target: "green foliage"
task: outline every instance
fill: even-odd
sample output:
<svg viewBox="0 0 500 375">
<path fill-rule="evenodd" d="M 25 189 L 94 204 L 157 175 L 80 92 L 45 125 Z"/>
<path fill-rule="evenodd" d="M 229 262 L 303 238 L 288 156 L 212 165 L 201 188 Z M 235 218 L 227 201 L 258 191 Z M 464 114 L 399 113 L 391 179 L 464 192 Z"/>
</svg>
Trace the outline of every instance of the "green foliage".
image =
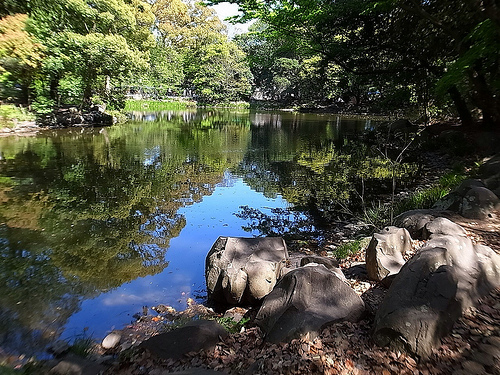
<svg viewBox="0 0 500 375">
<path fill-rule="evenodd" d="M 207 103 L 216 103 L 230 101 L 237 101 L 241 99 L 249 99 L 251 92 L 251 74 L 245 63 L 244 54 L 234 43 L 222 39 L 211 44 L 202 46 L 195 54 L 189 54 L 187 61 L 186 77 L 194 86 L 200 101 Z"/>
<path fill-rule="evenodd" d="M 368 240 L 364 239 L 357 240 L 347 241 L 336 247 L 333 252 L 336 259 L 344 259 L 361 251 L 368 245 Z"/>
<path fill-rule="evenodd" d="M 463 169 L 459 166 L 452 169 L 453 170 L 440 177 L 438 181 L 438 186 L 444 189 L 451 190 L 459 185 L 463 181 L 468 178 L 471 172 L 465 173 Z"/>
<path fill-rule="evenodd" d="M 500 32 L 499 28 L 492 19 L 486 19 L 478 24 L 471 32 L 471 33 L 464 38 L 464 42 L 470 46 L 460 57 L 448 65 L 447 71 L 438 82 L 436 88 L 438 94 L 444 96 L 452 86 L 461 86 L 464 81 L 468 80 L 469 73 L 477 69 L 477 64 L 480 64 L 489 70 L 489 65 L 498 63 L 500 56 Z"/>
<path fill-rule="evenodd" d="M 27 14 L 12 14 L 0 19 L 0 73 L 2 77 L 0 80 L 0 94 L 5 98 L 14 99 L 23 102 L 27 102 L 28 97 L 28 93 L 27 89 L 40 65 L 43 57 L 44 47 L 40 44 L 36 42 L 35 38 L 26 31 L 28 19 Z"/>
<path fill-rule="evenodd" d="M 0 107 L 0 127 L 13 127 L 17 121 L 29 121 L 34 120 L 34 116 L 26 111 L 25 109 L 13 105 L 1 104 Z"/>
<path fill-rule="evenodd" d="M 55 104 L 54 100 L 48 98 L 43 96 L 39 96 L 31 105 L 32 110 L 39 115 L 47 114 L 53 111 Z"/>
<path fill-rule="evenodd" d="M 75 338 L 69 348 L 70 352 L 79 356 L 83 358 L 87 358 L 95 352 L 97 345 L 95 341 L 92 337 L 88 336 L 87 337 L 85 333 Z"/>
<path fill-rule="evenodd" d="M 235 321 L 232 317 L 216 317 L 214 320 L 218 323 L 224 327 L 224 329 L 230 333 L 237 333 L 241 332 L 241 329 L 245 327 L 245 325 L 251 320 L 248 318 L 243 318 L 239 321 Z"/>
<path fill-rule="evenodd" d="M 22 88 L 23 100 L 28 103 L 30 86 L 35 77 L 46 89 L 34 88 L 35 106 L 41 113 L 49 100 L 57 104 L 64 103 L 69 104 L 90 103 L 90 97 L 95 93 L 100 93 L 111 107 L 120 108 L 116 95 L 112 95 L 108 86 L 103 84 L 106 77 L 120 81 L 132 72 L 146 68 L 149 57 L 148 51 L 155 43 L 150 28 L 154 22 L 150 4 L 141 0 L 104 0 L 97 2 L 82 0 L 76 0 L 69 2 L 61 0 L 33 0 L 24 7 L 28 15 L 4 17 L 1 22 L 12 26 L 8 38 L 16 40 L 12 44 L 16 49 L 2 49 L 0 40 L 0 60 L 2 51 L 9 60 L 9 64 L 16 59 L 18 68 L 5 67 L 11 74 L 11 81 L 16 79 L 17 70 L 22 73 L 23 80 L 17 79 Z M 38 43 L 32 42 L 30 38 L 35 39 Z M 3 29 L 0 24 L 0 34 Z M 27 27 L 22 26 L 23 21 Z"/>
<path fill-rule="evenodd" d="M 397 215 L 404 212 L 412 210 L 417 209 L 431 208 L 437 201 L 449 193 L 449 189 L 438 185 L 421 191 L 414 192 L 408 197 L 399 202 L 397 202 L 394 210 L 394 214 Z"/>
<path fill-rule="evenodd" d="M 170 99 L 168 100 L 157 101 L 149 100 L 127 100 L 125 104 L 125 111 L 160 111 L 165 110 L 184 109 L 189 108 L 196 107 L 196 102 L 183 99 Z"/>
<path fill-rule="evenodd" d="M 431 187 L 413 192 L 408 196 L 394 203 L 394 207 L 392 209 L 394 217 L 395 216 L 410 210 L 431 208 L 437 201 L 447 195 L 451 190 L 457 186 L 468 177 L 460 168 L 449 172 L 444 175 Z M 390 204 L 379 204 L 365 209 L 363 220 L 377 228 L 381 228 L 390 223 L 391 213 L 391 208 Z"/>
<path fill-rule="evenodd" d="M 500 102 L 498 93 L 500 77 L 499 50 L 500 32 L 498 7 L 492 2 L 487 4 L 446 0 L 415 1 L 397 0 L 283 1 L 233 0 L 242 12 L 241 20 L 257 19 L 266 26 L 254 30 L 246 37 L 241 38 L 246 52 L 251 51 L 254 57 L 250 62 L 258 87 L 273 87 L 267 83 L 272 81 L 283 90 L 294 87 L 292 72 L 280 77 L 278 70 L 269 68 L 280 58 L 288 58 L 303 62 L 305 58 L 319 58 L 318 74 L 322 79 L 316 87 L 324 98 L 342 98 L 347 105 L 380 110 L 419 109 L 427 117 L 427 108 L 436 103 L 435 86 L 441 96 L 453 91 L 452 99 L 464 123 L 470 123 L 471 110 L 479 109 L 485 122 L 500 124 Z M 307 86 L 299 82 L 296 91 L 302 94 Z M 330 75 L 327 70 L 334 66 L 339 74 Z M 286 48 L 269 48 L 273 44 Z"/>
<path fill-rule="evenodd" d="M 59 103 L 77 105 L 81 104 L 83 93 L 84 87 L 84 83 L 81 77 L 67 74 L 59 81 L 59 91 L 58 89 L 59 98 L 57 98 Z"/>
</svg>

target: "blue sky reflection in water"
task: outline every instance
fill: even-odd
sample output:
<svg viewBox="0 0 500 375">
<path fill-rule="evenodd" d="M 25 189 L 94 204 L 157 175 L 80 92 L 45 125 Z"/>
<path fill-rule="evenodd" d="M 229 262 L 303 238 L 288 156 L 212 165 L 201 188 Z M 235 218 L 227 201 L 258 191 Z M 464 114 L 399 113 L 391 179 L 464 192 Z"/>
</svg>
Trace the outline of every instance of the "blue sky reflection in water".
<svg viewBox="0 0 500 375">
<path fill-rule="evenodd" d="M 99 338 L 111 329 L 120 327 L 131 322 L 135 313 L 142 313 L 142 306 L 155 306 L 161 303 L 170 305 L 178 309 L 186 308 L 186 298 L 205 297 L 204 263 L 206 254 L 218 236 L 252 236 L 252 233 L 245 232 L 242 228 L 247 222 L 234 216 L 242 204 L 248 204 L 257 207 L 265 208 L 286 207 L 287 203 L 279 196 L 274 199 L 267 198 L 261 193 L 255 192 L 240 179 L 226 172 L 225 184 L 218 184 L 212 195 L 204 197 L 202 202 L 182 208 L 177 212 L 186 217 L 187 223 L 179 236 L 171 240 L 166 259 L 169 263 L 165 271 L 157 275 L 144 277 L 125 284 L 112 291 L 102 294 L 94 299 L 83 301 L 81 310 L 71 317 L 65 327 L 64 337 L 70 338 L 83 333 L 83 327 L 89 327 L 89 333 Z"/>
<path fill-rule="evenodd" d="M 355 138 L 372 125 L 369 120 L 345 120 L 333 115 L 202 110 L 134 114 L 134 120 L 125 124 L 101 129 L 71 129 L 50 131 L 33 138 L 1 138 L 0 144 L 0 348 L 30 354 L 56 338 L 70 338 L 87 333 L 101 339 L 109 330 L 131 323 L 133 314 L 142 312 L 142 306 L 151 306 L 161 303 L 183 308 L 188 297 L 204 297 L 204 259 L 217 236 L 249 236 L 260 234 L 243 230 L 250 223 L 234 215 L 244 206 L 270 213 L 271 208 L 286 208 L 292 204 L 306 207 L 309 201 L 332 202 L 353 184 L 359 159 L 343 154 L 347 137 Z M 359 150 L 357 145 L 346 151 Z"/>
</svg>

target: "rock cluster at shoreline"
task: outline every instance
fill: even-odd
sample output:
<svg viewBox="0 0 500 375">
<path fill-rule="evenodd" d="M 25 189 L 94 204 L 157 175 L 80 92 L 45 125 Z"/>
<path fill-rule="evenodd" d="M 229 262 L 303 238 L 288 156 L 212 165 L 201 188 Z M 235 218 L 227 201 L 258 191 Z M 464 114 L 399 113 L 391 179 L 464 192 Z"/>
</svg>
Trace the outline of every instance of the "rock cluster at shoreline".
<svg viewBox="0 0 500 375">
<path fill-rule="evenodd" d="M 101 106 L 95 106 L 87 110 L 82 110 L 75 107 L 59 108 L 43 116 L 36 121 L 26 121 L 16 122 L 15 126 L 0 128 L 0 136 L 36 136 L 41 130 L 57 128 L 85 127 L 100 126 L 107 126 L 112 125 L 117 122 L 116 118 L 106 112 L 105 107 Z"/>
<path fill-rule="evenodd" d="M 105 106 L 96 105 L 86 110 L 83 110 L 76 107 L 58 108 L 40 118 L 38 121 L 40 126 L 44 127 L 55 128 L 82 127 L 91 126 L 107 126 L 112 125 L 117 122 L 116 118 L 106 112 Z"/>
</svg>

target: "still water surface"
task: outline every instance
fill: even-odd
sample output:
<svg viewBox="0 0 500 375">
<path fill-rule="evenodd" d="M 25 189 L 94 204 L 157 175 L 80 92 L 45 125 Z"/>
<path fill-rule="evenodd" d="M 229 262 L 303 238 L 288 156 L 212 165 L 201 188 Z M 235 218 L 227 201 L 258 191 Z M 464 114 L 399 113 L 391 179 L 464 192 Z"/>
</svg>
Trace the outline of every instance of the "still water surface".
<svg viewBox="0 0 500 375">
<path fill-rule="evenodd" d="M 130 323 L 143 306 L 154 306 L 160 303 L 171 305 L 178 309 L 185 308 L 187 297 L 202 301 L 206 296 L 204 281 L 204 263 L 206 254 L 218 236 L 249 236 L 262 234 L 258 229 L 248 228 L 249 222 L 236 215 L 242 205 L 267 213 L 273 208 L 308 208 L 311 202 L 318 203 L 340 197 L 357 173 L 351 156 L 345 156 L 339 151 L 347 142 L 373 126 L 371 120 L 347 120 L 333 115 L 212 111 L 197 110 L 154 113 L 133 113 L 133 120 L 125 124 L 101 129 L 76 129 L 47 132 L 32 138 L 0 138 L 0 349 L 26 354 L 39 353 L 46 343 L 59 338 L 68 339 L 84 334 L 102 338 L 111 330 Z"/>
</svg>

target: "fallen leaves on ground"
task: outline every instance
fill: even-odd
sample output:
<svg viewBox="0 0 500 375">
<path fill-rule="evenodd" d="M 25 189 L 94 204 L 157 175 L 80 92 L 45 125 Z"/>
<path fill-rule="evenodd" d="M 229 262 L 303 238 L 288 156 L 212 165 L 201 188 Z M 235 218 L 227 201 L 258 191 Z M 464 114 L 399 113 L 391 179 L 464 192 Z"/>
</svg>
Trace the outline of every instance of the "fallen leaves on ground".
<svg viewBox="0 0 500 375">
<path fill-rule="evenodd" d="M 213 350 L 191 353 L 178 361 L 158 359 L 150 355 L 147 351 L 135 350 L 133 355 L 111 368 L 107 374 L 160 374 L 182 370 L 194 367 L 209 368 L 229 374 L 260 374 L 265 375 L 292 374 L 325 374 L 329 375 L 366 374 L 412 374 L 471 374 L 475 371 L 481 371 L 485 374 L 500 374 L 500 290 L 496 290 L 482 300 L 478 307 L 472 309 L 458 322 L 450 335 L 442 340 L 442 344 L 427 361 L 420 361 L 404 353 L 376 346 L 370 338 L 371 320 L 367 319 L 358 323 L 344 322 L 333 324 L 322 331 L 319 337 L 311 340 L 306 339 L 294 340 L 289 343 L 274 344 L 265 341 L 262 333 L 258 327 L 250 328 L 241 333 L 233 334 L 217 344 Z"/>
</svg>

